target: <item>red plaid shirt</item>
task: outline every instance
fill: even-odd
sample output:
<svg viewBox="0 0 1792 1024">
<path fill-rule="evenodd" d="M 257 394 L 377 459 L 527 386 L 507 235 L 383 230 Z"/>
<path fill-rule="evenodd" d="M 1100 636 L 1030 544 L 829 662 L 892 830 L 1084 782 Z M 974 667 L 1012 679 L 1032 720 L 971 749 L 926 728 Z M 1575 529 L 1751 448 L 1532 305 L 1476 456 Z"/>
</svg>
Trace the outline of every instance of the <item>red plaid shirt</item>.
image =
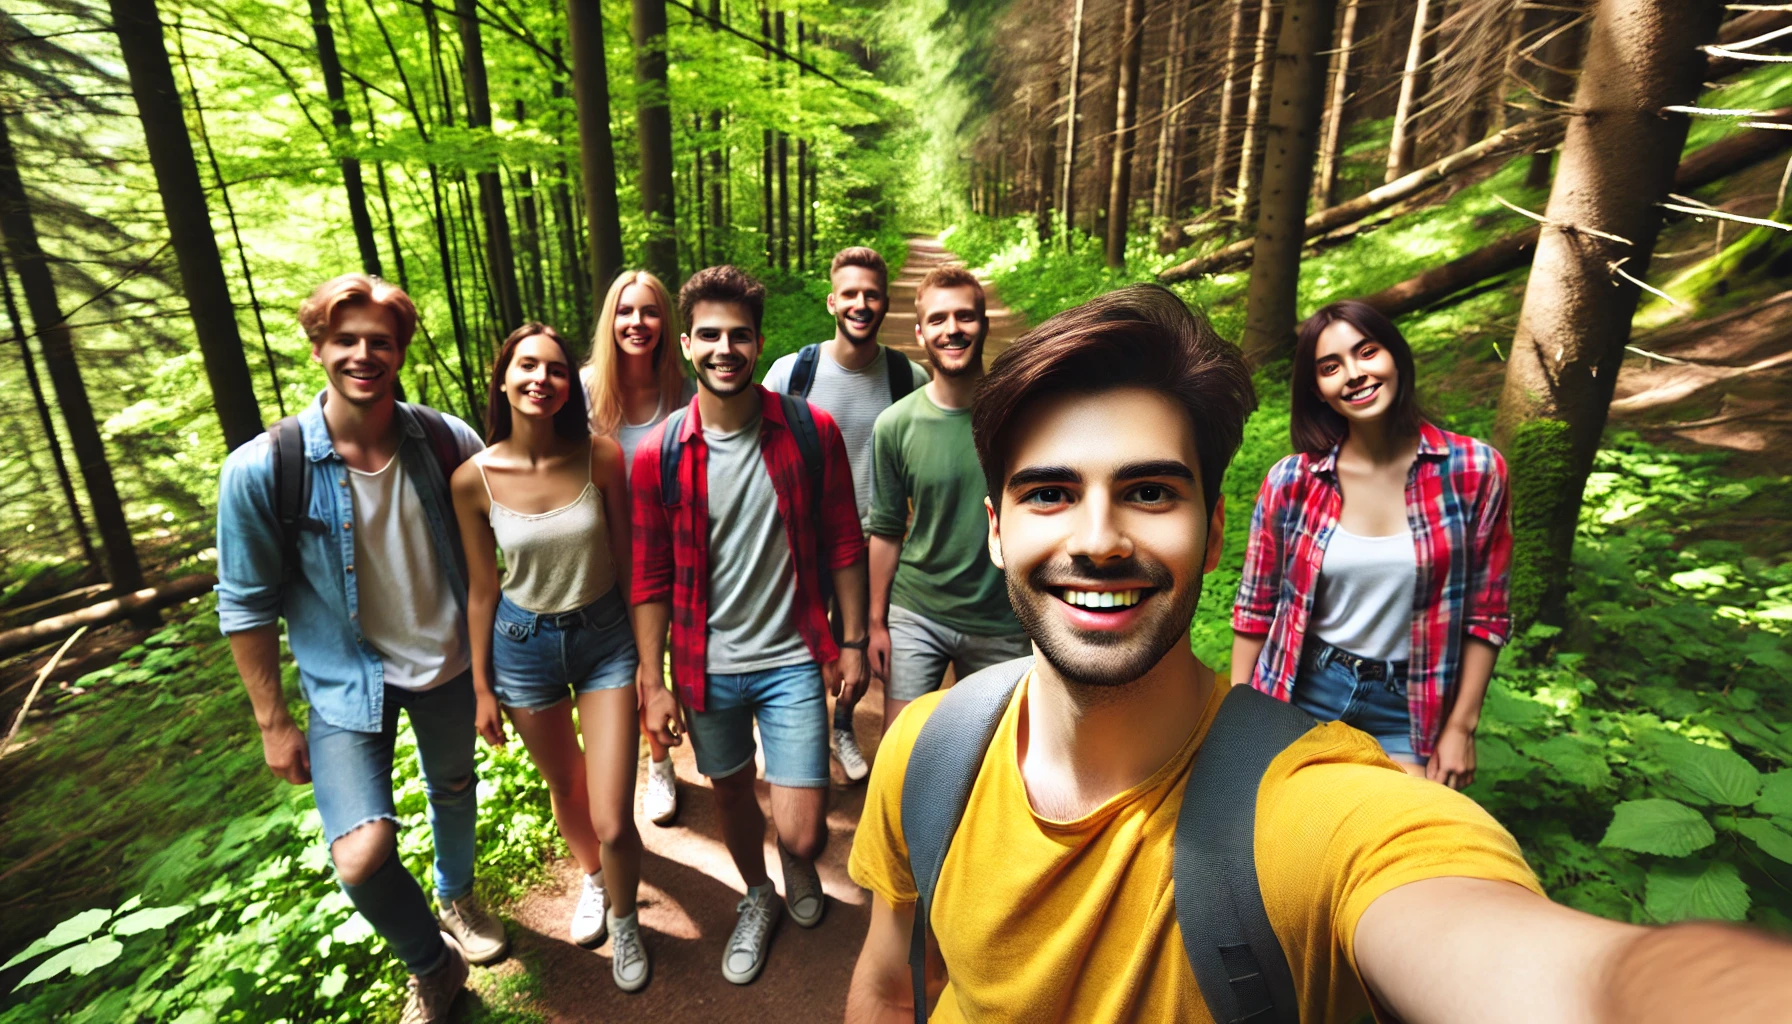
<svg viewBox="0 0 1792 1024">
<path fill-rule="evenodd" d="M 631 603 L 636 604 L 671 600 L 671 675 L 682 702 L 694 712 L 705 709 L 710 574 L 707 457 L 697 398 L 692 399 L 682 426 L 681 503 L 669 509 L 663 504 L 660 459 L 664 422 L 643 440 L 637 449 L 631 479 L 633 530 Z M 822 493 L 819 511 L 800 449 L 785 421 L 780 396 L 755 384 L 762 401 L 761 447 L 794 563 L 796 626 L 817 663 L 833 662 L 840 654 L 830 631 L 821 586 L 821 572 L 844 568 L 866 557 L 847 452 L 836 422 L 822 409 L 811 407 L 823 455 Z"/>
<path fill-rule="evenodd" d="M 1415 753 L 1430 756 L 1459 676 L 1463 638 L 1473 636 L 1500 647 L 1509 637 L 1508 580 L 1511 546 L 1506 467 L 1501 455 L 1487 444 L 1423 423 L 1418 454 L 1409 473 L 1404 499 L 1418 563 L 1408 670 L 1411 737 Z M 1283 700 L 1291 698 L 1326 548 L 1339 519 L 1343 499 L 1336 473 L 1337 447 L 1327 453 L 1290 455 L 1276 464 L 1266 477 L 1256 506 L 1232 622 L 1235 632 L 1268 636 L 1251 678 L 1255 688 Z"/>
</svg>

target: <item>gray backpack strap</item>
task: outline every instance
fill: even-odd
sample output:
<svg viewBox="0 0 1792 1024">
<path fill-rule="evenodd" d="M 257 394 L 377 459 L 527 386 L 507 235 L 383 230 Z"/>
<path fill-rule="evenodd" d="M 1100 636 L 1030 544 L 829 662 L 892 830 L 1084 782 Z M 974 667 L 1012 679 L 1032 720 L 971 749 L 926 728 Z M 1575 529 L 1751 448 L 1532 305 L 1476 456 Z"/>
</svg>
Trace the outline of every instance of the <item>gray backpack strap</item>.
<svg viewBox="0 0 1792 1024">
<path fill-rule="evenodd" d="M 1246 686 L 1231 687 L 1192 762 L 1174 839 L 1173 892 L 1178 923 L 1199 990 L 1216 1024 L 1297 1024 L 1300 1014 L 1294 983 L 1284 951 L 1272 929 L 1263 904 L 1254 855 L 1256 802 L 1261 779 L 1272 760 L 1317 723 L 1301 710 Z"/>
<path fill-rule="evenodd" d="M 926 937 L 935 888 L 952 838 L 957 829 L 993 734 L 1018 684 L 1032 666 L 1033 658 L 1029 655 L 978 671 L 947 690 L 914 742 L 903 783 L 900 819 L 918 895 L 911 938 L 910 961 L 917 1024 L 925 1024 L 927 1014 L 925 981 Z"/>
<path fill-rule="evenodd" d="M 798 352 L 791 371 L 785 393 L 806 398 L 812 388 L 818 367 L 821 346 L 817 343 L 803 346 Z"/>
</svg>

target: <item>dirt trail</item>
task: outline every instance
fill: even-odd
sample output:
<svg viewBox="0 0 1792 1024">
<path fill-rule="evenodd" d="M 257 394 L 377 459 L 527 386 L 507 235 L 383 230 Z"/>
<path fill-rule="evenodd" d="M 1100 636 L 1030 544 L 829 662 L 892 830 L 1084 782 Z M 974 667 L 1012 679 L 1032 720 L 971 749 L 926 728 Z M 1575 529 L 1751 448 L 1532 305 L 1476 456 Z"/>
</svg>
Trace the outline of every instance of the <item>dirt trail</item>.
<svg viewBox="0 0 1792 1024">
<path fill-rule="evenodd" d="M 637 809 L 637 820 L 646 848 L 639 910 L 653 960 L 653 982 L 633 997 L 619 992 L 610 978 L 609 943 L 590 951 L 572 945 L 564 936 L 578 894 L 578 867 L 568 860 L 552 864 L 553 880 L 512 908 L 513 958 L 494 969 L 500 975 L 526 969 L 538 982 L 533 1002 L 555 1024 L 629 1020 L 713 1022 L 717 1024 L 788 1024 L 841 1018 L 852 968 L 869 920 L 868 895 L 849 880 L 845 866 L 865 796 L 865 784 L 844 785 L 837 768 L 830 794 L 829 847 L 818 866 L 830 903 L 824 921 L 809 931 L 781 919 L 765 971 L 751 986 L 735 986 L 722 979 L 719 965 L 743 886 L 721 839 L 714 800 L 687 744 L 673 753 L 680 789 L 680 816 L 671 828 L 654 827 Z M 892 304 L 879 340 L 924 361 L 914 337 L 914 288 L 931 268 L 954 259 L 935 239 L 914 238 L 903 272 L 891 284 Z M 863 749 L 871 756 L 882 729 L 882 687 L 876 681 L 858 706 L 855 724 Z M 1022 332 L 1025 324 L 990 295 L 991 334 L 985 359 L 990 359 Z M 784 887 L 769 823 L 764 850 L 770 874 L 782 892 Z M 770 823 L 769 789 L 761 781 L 758 796 Z"/>
</svg>

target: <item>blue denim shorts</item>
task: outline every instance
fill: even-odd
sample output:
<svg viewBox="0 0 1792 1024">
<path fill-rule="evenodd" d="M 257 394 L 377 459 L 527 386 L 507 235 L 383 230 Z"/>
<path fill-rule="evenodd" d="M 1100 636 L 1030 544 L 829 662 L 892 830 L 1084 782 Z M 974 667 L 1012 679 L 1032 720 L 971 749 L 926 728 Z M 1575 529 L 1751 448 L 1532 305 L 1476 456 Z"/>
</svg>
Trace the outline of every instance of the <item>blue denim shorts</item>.
<svg viewBox="0 0 1792 1024">
<path fill-rule="evenodd" d="M 494 689 L 499 702 L 509 708 L 534 711 L 551 707 L 572 696 L 630 685 L 636 680 L 638 657 L 629 617 L 619 587 L 615 587 L 582 609 L 555 615 L 541 615 L 523 609 L 502 595 L 495 616 L 493 644 Z"/>
<path fill-rule="evenodd" d="M 826 788 L 829 784 L 829 717 L 822 675 L 817 665 L 809 662 L 745 674 L 708 674 L 705 711 L 686 711 L 699 771 L 712 778 L 726 777 L 753 764 L 756 749 L 752 727 L 756 718 L 765 747 L 766 781 L 774 785 L 796 788 Z"/>
<path fill-rule="evenodd" d="M 1393 760 L 1422 765 L 1425 760 L 1415 754 L 1411 742 L 1406 663 L 1381 661 L 1357 670 L 1345 662 L 1353 656 L 1314 637 L 1304 647 L 1299 671 L 1291 695 L 1291 703 L 1322 721 L 1341 721 L 1373 736 Z M 1339 660 L 1340 653 L 1347 655 L 1347 660 Z"/>
</svg>

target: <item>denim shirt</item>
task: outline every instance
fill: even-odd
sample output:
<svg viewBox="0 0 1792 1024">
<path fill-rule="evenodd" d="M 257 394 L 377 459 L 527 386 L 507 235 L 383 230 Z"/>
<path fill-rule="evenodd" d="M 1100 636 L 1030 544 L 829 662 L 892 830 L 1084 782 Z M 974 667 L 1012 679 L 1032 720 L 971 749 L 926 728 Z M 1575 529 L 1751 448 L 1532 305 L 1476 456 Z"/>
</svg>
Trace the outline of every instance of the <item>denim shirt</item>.
<svg viewBox="0 0 1792 1024">
<path fill-rule="evenodd" d="M 382 725 L 384 688 L 382 658 L 361 633 L 354 568 L 356 526 L 347 465 L 335 452 L 323 416 L 323 394 L 298 414 L 309 475 L 308 517 L 326 525 L 324 530 L 302 530 L 297 540 L 298 564 L 290 580 L 282 580 L 280 527 L 274 501 L 274 462 L 271 435 L 265 433 L 232 453 L 225 461 L 220 480 L 217 537 L 218 568 L 217 603 L 221 629 L 226 635 L 267 626 L 285 617 L 289 644 L 299 669 L 302 692 L 314 711 L 329 724 L 349 731 L 378 732 Z M 450 494 L 419 420 L 401 403 L 398 417 L 403 432 L 397 455 L 420 500 L 439 561 L 460 607 L 465 610 L 466 588 Z M 444 416 L 467 456 L 483 447 L 476 434 L 458 418 Z M 466 644 L 464 614 L 459 624 L 462 645 Z"/>
</svg>

